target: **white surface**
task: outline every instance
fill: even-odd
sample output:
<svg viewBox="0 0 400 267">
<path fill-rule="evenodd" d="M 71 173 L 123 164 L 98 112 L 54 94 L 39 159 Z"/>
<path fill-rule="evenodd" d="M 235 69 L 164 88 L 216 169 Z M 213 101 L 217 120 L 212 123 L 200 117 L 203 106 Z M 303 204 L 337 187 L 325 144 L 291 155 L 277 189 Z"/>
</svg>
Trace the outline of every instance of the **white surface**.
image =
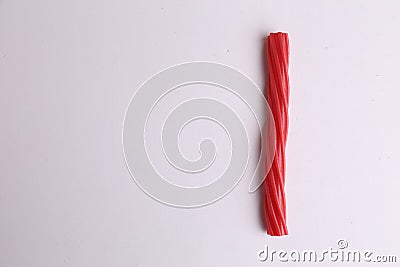
<svg viewBox="0 0 400 267">
<path fill-rule="evenodd" d="M 368 249 L 381 254 L 395 255 L 399 250 L 398 242 L 400 219 L 398 212 L 399 191 L 400 129 L 398 122 L 400 39 L 398 32 L 400 5 L 398 1 L 175 1 L 18 1 L 2 0 L 0 8 L 0 266 L 248 266 L 267 265 L 258 261 L 256 253 L 266 245 L 276 249 L 320 250 L 335 246 L 339 238 L 347 239 L 351 248 Z M 157 202 L 145 195 L 132 180 L 126 168 L 122 152 L 121 137 L 123 116 L 130 98 L 143 81 L 156 72 L 170 65 L 195 60 L 215 61 L 237 68 L 263 86 L 261 63 L 262 38 L 271 31 L 283 30 L 290 33 L 291 48 L 290 69 L 291 73 L 290 130 L 287 151 L 287 192 L 289 237 L 273 238 L 265 236 L 260 220 L 259 195 L 246 193 L 249 179 L 245 177 L 232 193 L 214 205 L 190 210 L 171 208 Z"/>
</svg>

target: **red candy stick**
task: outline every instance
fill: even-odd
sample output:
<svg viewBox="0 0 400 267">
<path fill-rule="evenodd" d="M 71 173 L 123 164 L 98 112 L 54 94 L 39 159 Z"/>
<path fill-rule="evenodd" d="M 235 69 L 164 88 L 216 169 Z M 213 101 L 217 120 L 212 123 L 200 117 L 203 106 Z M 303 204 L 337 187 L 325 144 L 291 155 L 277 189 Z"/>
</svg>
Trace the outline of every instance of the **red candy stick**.
<svg viewBox="0 0 400 267">
<path fill-rule="evenodd" d="M 267 225 L 267 234 L 274 236 L 280 236 L 288 234 L 286 222 L 286 205 L 284 188 L 285 182 L 285 152 L 288 130 L 288 110 L 289 88 L 288 66 L 289 48 L 288 34 L 279 32 L 270 34 L 267 39 L 267 48 L 268 78 L 267 99 L 274 118 L 276 130 L 276 149 L 273 161 L 264 184 L 266 193 L 265 200 L 265 213 Z"/>
</svg>

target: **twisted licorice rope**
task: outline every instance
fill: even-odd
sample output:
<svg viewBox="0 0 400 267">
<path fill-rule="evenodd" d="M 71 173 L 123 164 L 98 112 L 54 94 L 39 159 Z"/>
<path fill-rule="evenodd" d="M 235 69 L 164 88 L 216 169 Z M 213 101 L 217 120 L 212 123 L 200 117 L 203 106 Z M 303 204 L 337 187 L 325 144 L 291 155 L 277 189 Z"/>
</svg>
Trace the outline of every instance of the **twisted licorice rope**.
<svg viewBox="0 0 400 267">
<path fill-rule="evenodd" d="M 285 150 L 288 131 L 288 106 L 289 90 L 288 67 L 289 45 L 287 33 L 272 33 L 268 36 L 267 43 L 267 60 L 269 73 L 268 80 L 267 98 L 274 118 L 276 130 L 276 148 L 274 158 L 272 164 L 265 181 L 265 213 L 267 224 L 267 234 L 274 236 L 280 236 L 288 234 L 286 223 L 286 205 L 284 188 L 285 180 Z"/>
</svg>

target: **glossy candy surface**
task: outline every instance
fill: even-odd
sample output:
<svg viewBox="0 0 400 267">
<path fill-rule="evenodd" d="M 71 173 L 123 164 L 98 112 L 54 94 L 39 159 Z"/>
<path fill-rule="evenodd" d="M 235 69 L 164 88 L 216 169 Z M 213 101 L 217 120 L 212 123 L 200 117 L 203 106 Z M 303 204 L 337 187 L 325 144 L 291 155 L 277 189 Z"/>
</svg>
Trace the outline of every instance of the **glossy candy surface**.
<svg viewBox="0 0 400 267">
<path fill-rule="evenodd" d="M 265 190 L 265 205 L 264 205 L 267 227 L 267 234 L 274 236 L 280 236 L 288 234 L 286 222 L 286 204 L 284 187 L 285 183 L 285 151 L 288 132 L 288 111 L 289 89 L 288 63 L 289 51 L 289 42 L 287 33 L 272 33 L 268 36 L 266 44 L 266 50 L 268 69 L 267 99 L 271 109 L 274 118 L 276 130 L 276 149 L 273 162 L 264 184 Z"/>
</svg>

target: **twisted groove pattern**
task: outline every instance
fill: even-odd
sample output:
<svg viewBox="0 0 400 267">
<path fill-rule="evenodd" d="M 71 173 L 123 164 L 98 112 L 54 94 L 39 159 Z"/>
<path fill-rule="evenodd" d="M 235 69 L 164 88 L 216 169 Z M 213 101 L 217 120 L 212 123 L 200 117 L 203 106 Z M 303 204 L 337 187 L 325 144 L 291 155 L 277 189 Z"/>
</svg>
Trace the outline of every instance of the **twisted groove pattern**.
<svg viewBox="0 0 400 267">
<path fill-rule="evenodd" d="M 276 148 L 273 161 L 264 184 L 265 188 L 265 203 L 264 207 L 267 225 L 267 234 L 274 236 L 280 236 L 288 234 L 286 223 L 286 205 L 284 188 L 285 180 L 285 152 L 288 130 L 288 110 L 289 88 L 288 66 L 289 48 L 288 34 L 279 32 L 270 34 L 267 39 L 267 48 L 268 78 L 267 99 L 269 104 L 275 121 L 276 131 Z"/>
</svg>

